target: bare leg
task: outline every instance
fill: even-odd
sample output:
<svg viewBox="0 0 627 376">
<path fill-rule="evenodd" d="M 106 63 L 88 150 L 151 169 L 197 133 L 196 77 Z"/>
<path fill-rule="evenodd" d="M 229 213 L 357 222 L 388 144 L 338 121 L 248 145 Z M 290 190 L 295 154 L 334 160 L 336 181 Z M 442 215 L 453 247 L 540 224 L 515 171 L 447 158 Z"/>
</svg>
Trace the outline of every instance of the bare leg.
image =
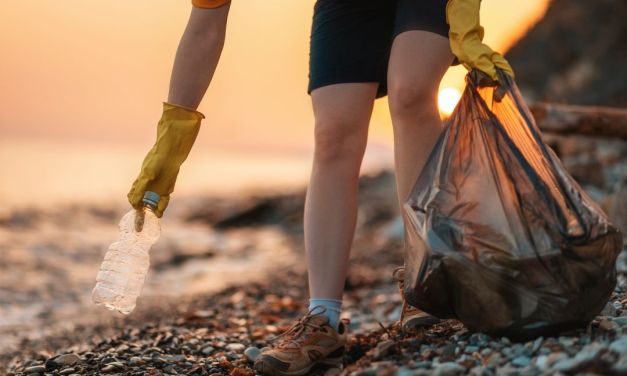
<svg viewBox="0 0 627 376">
<path fill-rule="evenodd" d="M 393 44 L 388 71 L 389 101 L 394 130 L 395 162 L 398 198 L 401 205 L 405 202 L 431 151 L 441 131 L 442 127 L 437 105 L 437 95 L 439 84 L 453 58 L 448 39 L 440 35 L 424 31 L 408 31 L 396 37 Z"/>
<path fill-rule="evenodd" d="M 193 7 L 187 26 L 178 47 L 171 77 L 168 102 L 192 109 L 196 109 L 200 103 L 210 83 L 218 63 L 224 43 L 228 13 L 230 4 L 214 9 L 206 9 Z"/>
<path fill-rule="evenodd" d="M 341 300 L 347 271 L 348 260 L 355 229 L 357 212 L 358 181 L 360 168 L 367 140 L 368 126 L 378 85 L 374 83 L 353 83 L 327 86 L 313 91 L 312 97 L 315 119 L 315 150 L 312 172 L 306 200 L 304 224 L 305 228 L 305 245 L 308 265 L 310 297 Z"/>
</svg>

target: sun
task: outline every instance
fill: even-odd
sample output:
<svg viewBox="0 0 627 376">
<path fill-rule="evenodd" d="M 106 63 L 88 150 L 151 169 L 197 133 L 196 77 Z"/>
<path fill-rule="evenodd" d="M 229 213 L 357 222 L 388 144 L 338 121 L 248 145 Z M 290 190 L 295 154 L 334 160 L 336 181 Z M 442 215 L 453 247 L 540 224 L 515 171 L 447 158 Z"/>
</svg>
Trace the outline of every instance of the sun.
<svg viewBox="0 0 627 376">
<path fill-rule="evenodd" d="M 446 116 L 450 115 L 453 111 L 458 102 L 461 97 L 461 92 L 456 88 L 447 87 L 440 90 L 438 96 L 438 104 L 439 110 L 441 114 Z"/>
</svg>

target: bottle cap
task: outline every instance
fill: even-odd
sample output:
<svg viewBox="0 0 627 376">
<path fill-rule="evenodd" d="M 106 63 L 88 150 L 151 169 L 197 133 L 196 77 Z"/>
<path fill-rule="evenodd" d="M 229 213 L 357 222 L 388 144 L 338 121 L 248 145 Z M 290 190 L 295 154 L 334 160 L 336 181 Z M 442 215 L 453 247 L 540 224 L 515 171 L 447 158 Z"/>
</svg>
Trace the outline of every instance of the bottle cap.
<svg viewBox="0 0 627 376">
<path fill-rule="evenodd" d="M 154 192 L 150 191 L 146 191 L 143 198 L 142 202 L 147 205 L 154 206 L 152 207 L 157 207 L 158 203 L 160 199 L 160 195 Z"/>
</svg>

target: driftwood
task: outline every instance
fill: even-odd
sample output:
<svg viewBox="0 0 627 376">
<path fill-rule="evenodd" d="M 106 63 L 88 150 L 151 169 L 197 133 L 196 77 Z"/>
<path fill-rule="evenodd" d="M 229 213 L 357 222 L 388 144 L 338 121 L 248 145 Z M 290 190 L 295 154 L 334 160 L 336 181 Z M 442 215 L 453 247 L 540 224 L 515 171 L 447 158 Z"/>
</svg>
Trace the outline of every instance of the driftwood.
<svg viewBox="0 0 627 376">
<path fill-rule="evenodd" d="M 627 109 L 619 108 L 588 106 L 567 105 L 543 103 L 537 103 L 530 106 L 532 112 L 538 125 L 543 132 L 559 134 L 566 134 L 591 135 L 601 137 L 622 139 L 627 141 Z"/>
</svg>

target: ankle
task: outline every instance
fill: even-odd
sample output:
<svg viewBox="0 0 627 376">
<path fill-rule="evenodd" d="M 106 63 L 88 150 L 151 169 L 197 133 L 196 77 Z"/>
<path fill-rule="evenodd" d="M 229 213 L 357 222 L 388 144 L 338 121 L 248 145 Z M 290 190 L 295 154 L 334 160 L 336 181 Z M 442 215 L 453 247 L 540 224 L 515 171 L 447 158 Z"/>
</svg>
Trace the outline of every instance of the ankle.
<svg viewBox="0 0 627 376">
<path fill-rule="evenodd" d="M 335 299 L 323 299 L 313 298 L 309 300 L 309 310 L 313 310 L 317 307 L 321 307 L 324 308 L 324 312 L 320 313 L 324 316 L 328 318 L 330 326 L 337 330 L 339 329 L 342 301 Z M 317 309 L 320 310 L 320 308 Z"/>
</svg>

